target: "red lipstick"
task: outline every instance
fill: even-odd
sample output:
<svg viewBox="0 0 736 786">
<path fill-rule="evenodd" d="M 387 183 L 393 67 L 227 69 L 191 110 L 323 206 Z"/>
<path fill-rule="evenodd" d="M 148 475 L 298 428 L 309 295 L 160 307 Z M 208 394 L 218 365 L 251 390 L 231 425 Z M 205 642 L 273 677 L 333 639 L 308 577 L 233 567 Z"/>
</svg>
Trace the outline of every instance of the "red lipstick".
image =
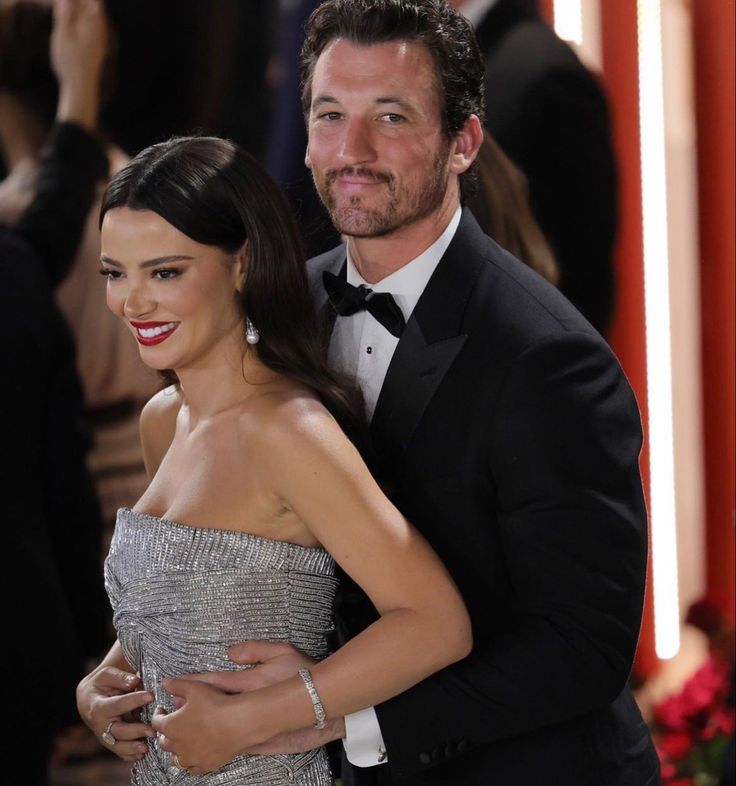
<svg viewBox="0 0 736 786">
<path fill-rule="evenodd" d="M 130 320 L 130 324 L 135 328 L 136 339 L 141 345 L 148 346 L 159 344 L 166 340 L 176 329 L 180 323 L 172 321 L 168 322 L 155 321 L 139 322 Z"/>
</svg>

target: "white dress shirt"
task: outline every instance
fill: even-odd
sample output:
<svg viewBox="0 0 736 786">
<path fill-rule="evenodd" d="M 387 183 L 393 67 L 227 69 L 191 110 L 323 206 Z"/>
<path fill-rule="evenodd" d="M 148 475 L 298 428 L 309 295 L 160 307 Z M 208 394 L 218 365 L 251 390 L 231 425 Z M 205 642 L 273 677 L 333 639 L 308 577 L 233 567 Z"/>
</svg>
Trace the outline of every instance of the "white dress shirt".
<svg viewBox="0 0 736 786">
<path fill-rule="evenodd" d="M 371 419 L 390 363 L 399 340 L 369 313 L 364 310 L 349 316 L 337 316 L 329 347 L 329 358 L 332 366 L 342 371 L 362 389 L 369 419 Z M 348 253 L 346 273 L 348 283 L 358 286 L 364 284 L 377 293 L 392 293 L 407 322 L 427 284 L 455 234 L 460 221 L 461 211 L 459 206 L 447 227 L 437 240 L 420 255 L 390 275 L 375 284 L 366 283 L 356 269 Z M 346 736 L 343 742 L 348 760 L 355 766 L 367 767 L 386 762 L 387 756 L 375 710 L 371 707 L 345 717 Z"/>
</svg>

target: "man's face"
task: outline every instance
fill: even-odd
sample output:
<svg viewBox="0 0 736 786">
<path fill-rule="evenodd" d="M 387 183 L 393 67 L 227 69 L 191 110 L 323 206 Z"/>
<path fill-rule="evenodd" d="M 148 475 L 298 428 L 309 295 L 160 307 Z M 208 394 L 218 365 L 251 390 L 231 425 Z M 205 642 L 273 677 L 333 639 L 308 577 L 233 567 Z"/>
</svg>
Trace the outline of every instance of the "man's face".
<svg viewBox="0 0 736 786">
<path fill-rule="evenodd" d="M 434 63 L 427 48 L 419 44 L 399 41 L 363 46 L 337 38 L 319 56 L 313 73 L 307 158 L 319 194 L 339 232 L 348 236 L 367 237 L 386 235 L 398 228 L 426 217 L 439 209 L 448 190 L 450 145 L 443 135 Z"/>
</svg>

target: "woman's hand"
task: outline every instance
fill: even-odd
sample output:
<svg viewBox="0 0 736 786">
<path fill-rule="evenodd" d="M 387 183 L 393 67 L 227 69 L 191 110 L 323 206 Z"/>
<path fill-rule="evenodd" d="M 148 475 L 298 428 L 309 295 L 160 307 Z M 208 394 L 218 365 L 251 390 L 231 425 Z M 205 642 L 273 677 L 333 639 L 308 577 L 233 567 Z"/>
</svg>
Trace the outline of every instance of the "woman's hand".
<svg viewBox="0 0 736 786">
<path fill-rule="evenodd" d="M 140 708 L 154 700 L 153 695 L 149 692 L 138 690 L 142 683 L 137 675 L 109 665 L 101 665 L 82 680 L 77 689 L 77 706 L 81 718 L 106 747 L 126 761 L 137 761 L 148 751 L 147 738 L 155 737 L 155 731 L 148 725 L 138 720 Z"/>
</svg>

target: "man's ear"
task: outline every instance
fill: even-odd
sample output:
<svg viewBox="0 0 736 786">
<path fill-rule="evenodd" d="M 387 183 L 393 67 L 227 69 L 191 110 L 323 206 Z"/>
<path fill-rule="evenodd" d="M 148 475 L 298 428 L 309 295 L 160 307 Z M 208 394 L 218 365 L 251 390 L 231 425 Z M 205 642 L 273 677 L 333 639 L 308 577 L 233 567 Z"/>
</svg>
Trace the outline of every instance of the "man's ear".
<svg viewBox="0 0 736 786">
<path fill-rule="evenodd" d="M 304 161 L 306 167 L 311 170 L 311 161 L 309 149 L 309 147 L 307 144 Z"/>
<path fill-rule="evenodd" d="M 233 267 L 233 273 L 235 280 L 235 288 L 238 292 L 242 291 L 246 279 L 249 256 L 249 247 L 247 239 L 242 247 L 235 253 L 235 263 Z"/>
<path fill-rule="evenodd" d="M 450 173 L 461 174 L 471 166 L 477 155 L 483 140 L 483 129 L 479 118 L 475 115 L 471 115 L 466 121 L 464 125 L 453 138 L 450 159 Z"/>
</svg>

